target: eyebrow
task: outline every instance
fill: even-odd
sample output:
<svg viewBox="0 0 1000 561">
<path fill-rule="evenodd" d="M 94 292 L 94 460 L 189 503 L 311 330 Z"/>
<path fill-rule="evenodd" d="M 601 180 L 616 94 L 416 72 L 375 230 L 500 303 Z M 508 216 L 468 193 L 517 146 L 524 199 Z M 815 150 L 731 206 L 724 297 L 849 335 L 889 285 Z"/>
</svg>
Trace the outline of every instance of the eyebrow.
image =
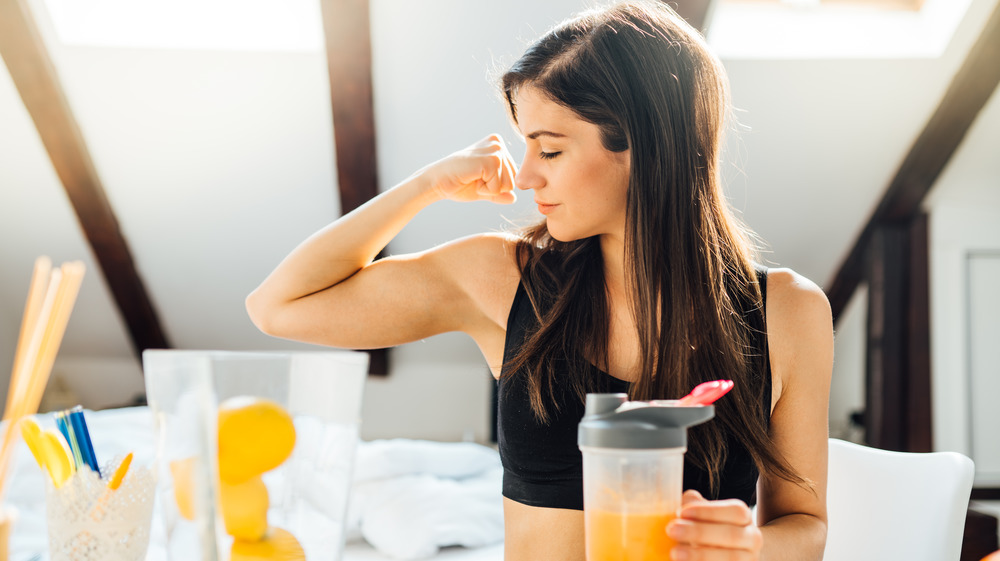
<svg viewBox="0 0 1000 561">
<path fill-rule="evenodd" d="M 527 135 L 526 138 L 534 140 L 542 136 L 547 136 L 555 138 L 565 138 L 566 135 L 559 133 L 543 130 L 539 130 Z"/>
</svg>

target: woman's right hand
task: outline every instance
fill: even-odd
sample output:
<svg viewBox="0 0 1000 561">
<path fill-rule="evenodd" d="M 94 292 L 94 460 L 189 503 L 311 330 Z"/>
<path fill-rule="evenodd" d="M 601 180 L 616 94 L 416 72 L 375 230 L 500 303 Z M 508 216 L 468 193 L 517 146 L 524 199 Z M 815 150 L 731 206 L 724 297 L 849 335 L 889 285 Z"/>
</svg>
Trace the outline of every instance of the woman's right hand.
<svg viewBox="0 0 1000 561">
<path fill-rule="evenodd" d="M 486 200 L 502 204 L 510 204 L 515 202 L 514 183 L 517 168 L 501 137 L 495 133 L 476 143 L 428 166 L 418 172 L 429 184 L 431 188 L 439 198 L 465 202 L 469 201 Z"/>
</svg>

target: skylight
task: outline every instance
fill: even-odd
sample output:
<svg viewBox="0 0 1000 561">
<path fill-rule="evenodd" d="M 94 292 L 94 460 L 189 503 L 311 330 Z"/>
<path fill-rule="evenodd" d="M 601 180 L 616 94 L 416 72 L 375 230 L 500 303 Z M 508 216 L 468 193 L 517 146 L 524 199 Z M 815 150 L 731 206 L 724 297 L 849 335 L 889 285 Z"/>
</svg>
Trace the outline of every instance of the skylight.
<svg viewBox="0 0 1000 561">
<path fill-rule="evenodd" d="M 64 45 L 173 49 L 264 51 L 323 51 L 324 43 L 318 2 L 313 0 L 43 0 L 57 36 Z"/>
<path fill-rule="evenodd" d="M 718 0 L 710 23 L 709 42 L 722 59 L 905 58 L 935 58 L 942 53 L 972 0 Z M 318 1 L 314 0 L 35 0 L 45 5 L 58 39 L 65 45 L 176 49 L 267 51 L 323 51 L 324 43 Z"/>
<path fill-rule="evenodd" d="M 721 0 L 714 11 L 708 34 L 709 43 L 723 59 L 935 58 L 943 52 L 972 0 Z"/>
</svg>

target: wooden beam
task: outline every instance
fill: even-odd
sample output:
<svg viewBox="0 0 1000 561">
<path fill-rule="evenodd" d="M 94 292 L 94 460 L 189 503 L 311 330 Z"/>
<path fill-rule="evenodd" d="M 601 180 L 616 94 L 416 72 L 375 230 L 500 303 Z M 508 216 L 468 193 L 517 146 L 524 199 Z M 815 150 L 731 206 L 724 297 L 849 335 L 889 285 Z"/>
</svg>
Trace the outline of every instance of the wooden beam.
<svg viewBox="0 0 1000 561">
<path fill-rule="evenodd" d="M 906 450 L 910 452 L 933 452 L 931 356 L 930 323 L 930 291 L 929 287 L 930 271 L 928 215 L 922 212 L 913 221 L 908 231 L 909 257 L 906 282 L 908 306 L 906 320 L 906 355 L 907 367 L 906 396 Z"/>
<path fill-rule="evenodd" d="M 878 448 L 901 451 L 906 450 L 905 439 L 906 394 L 905 331 L 906 320 L 905 307 L 907 295 L 899 290 L 905 287 L 904 275 L 908 267 L 902 249 L 906 247 L 905 235 L 900 228 L 882 227 L 874 234 L 871 246 L 868 280 L 868 297 L 865 400 L 865 440 L 868 445 Z"/>
<path fill-rule="evenodd" d="M 1000 501 L 1000 487 L 973 487 L 971 494 L 971 499 L 981 501 L 989 500 L 990 501 Z"/>
<path fill-rule="evenodd" d="M 370 8 L 368 0 L 321 0 L 321 11 L 325 36 L 335 143 L 338 186 L 342 214 L 346 214 L 378 195 L 376 150 L 371 68 L 372 62 L 370 31 Z M 370 350 L 370 374 L 388 375 L 388 362 L 387 349 Z"/>
<path fill-rule="evenodd" d="M 942 100 L 907 154 L 878 205 L 828 286 L 827 294 L 836 320 L 844 309 L 862 279 L 865 266 L 865 254 L 877 227 L 890 223 L 905 223 L 920 211 L 920 205 L 961 143 L 968 130 L 1000 82 L 1000 4 L 990 16 L 982 32 L 953 79 Z"/>
<path fill-rule="evenodd" d="M 47 51 L 27 2 L 23 0 L 0 0 L 0 54 L 5 62 L 15 86 L 36 128 L 55 170 L 63 185 L 87 240 L 92 249 L 118 308 L 127 325 L 133 349 L 138 356 L 146 348 L 169 348 L 168 343 L 153 305 L 135 266 L 132 256 L 104 190 L 80 130 L 69 105 L 57 73 Z"/>
<path fill-rule="evenodd" d="M 868 321 L 866 353 L 865 438 L 868 444 L 875 447 L 906 452 L 932 452 L 929 297 L 927 217 L 922 213 L 908 225 L 884 225 L 874 234 L 871 246 L 868 277 Z"/>
</svg>

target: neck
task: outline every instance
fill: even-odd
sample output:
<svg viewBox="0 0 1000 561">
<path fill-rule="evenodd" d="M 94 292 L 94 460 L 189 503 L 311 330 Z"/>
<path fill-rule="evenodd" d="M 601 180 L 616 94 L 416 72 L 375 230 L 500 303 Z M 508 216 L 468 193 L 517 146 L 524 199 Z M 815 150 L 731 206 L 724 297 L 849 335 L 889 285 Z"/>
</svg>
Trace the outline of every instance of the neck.
<svg viewBox="0 0 1000 561">
<path fill-rule="evenodd" d="M 624 240 L 620 237 L 604 234 L 601 238 L 601 248 L 604 265 L 605 283 L 610 295 L 615 296 L 623 296 L 626 294 L 625 275 L 625 259 Z"/>
</svg>

